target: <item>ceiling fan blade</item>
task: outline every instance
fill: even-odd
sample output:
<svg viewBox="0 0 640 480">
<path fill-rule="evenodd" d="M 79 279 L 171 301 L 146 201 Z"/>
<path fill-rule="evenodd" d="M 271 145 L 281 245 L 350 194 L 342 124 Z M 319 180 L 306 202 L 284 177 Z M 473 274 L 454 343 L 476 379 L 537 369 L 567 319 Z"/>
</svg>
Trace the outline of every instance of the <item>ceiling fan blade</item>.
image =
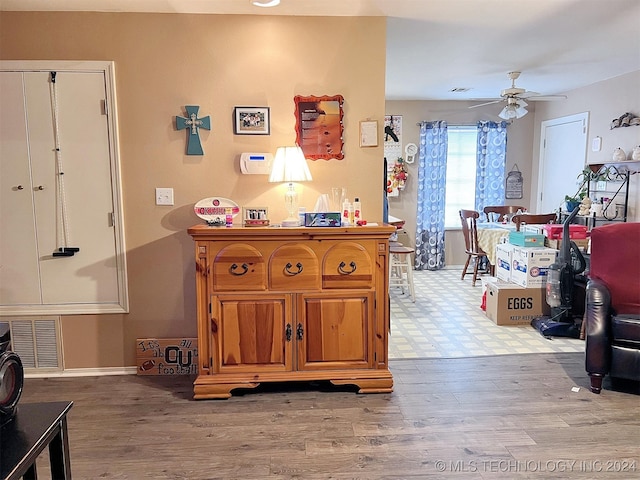
<svg viewBox="0 0 640 480">
<path fill-rule="evenodd" d="M 555 101 L 567 99 L 567 95 L 541 95 L 537 96 L 527 97 L 527 100 L 534 101 Z"/>
<path fill-rule="evenodd" d="M 504 99 L 498 99 L 496 100 L 495 100 L 483 103 L 470 106 L 467 108 L 471 108 L 470 109 L 484 106 L 498 103 L 504 101 Z"/>
</svg>

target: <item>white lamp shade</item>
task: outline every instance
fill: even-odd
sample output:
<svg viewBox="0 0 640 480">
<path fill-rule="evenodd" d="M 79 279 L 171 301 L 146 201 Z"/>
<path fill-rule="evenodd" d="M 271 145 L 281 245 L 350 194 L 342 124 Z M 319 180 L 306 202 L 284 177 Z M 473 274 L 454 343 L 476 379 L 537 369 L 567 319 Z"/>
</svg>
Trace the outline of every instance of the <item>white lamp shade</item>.
<svg viewBox="0 0 640 480">
<path fill-rule="evenodd" d="M 299 146 L 285 146 L 277 148 L 269 180 L 269 182 L 299 182 L 313 180 L 309 170 L 306 159 L 302 150 Z"/>
<path fill-rule="evenodd" d="M 527 103 L 522 100 L 515 100 L 509 99 L 509 102 L 499 114 L 499 117 L 506 120 L 523 118 L 528 112 L 526 109 Z"/>
</svg>

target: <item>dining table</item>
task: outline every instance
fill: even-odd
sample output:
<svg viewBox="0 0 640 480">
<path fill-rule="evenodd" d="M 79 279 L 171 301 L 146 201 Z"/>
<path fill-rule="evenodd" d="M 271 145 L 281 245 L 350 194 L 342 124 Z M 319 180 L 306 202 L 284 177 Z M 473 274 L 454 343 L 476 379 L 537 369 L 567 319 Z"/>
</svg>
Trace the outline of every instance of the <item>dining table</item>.
<svg viewBox="0 0 640 480">
<path fill-rule="evenodd" d="M 514 223 L 507 223 L 486 222 L 477 224 L 477 233 L 478 245 L 486 254 L 491 266 L 496 264 L 496 248 L 499 243 L 504 243 L 510 232 L 516 230 L 516 227 Z"/>
</svg>

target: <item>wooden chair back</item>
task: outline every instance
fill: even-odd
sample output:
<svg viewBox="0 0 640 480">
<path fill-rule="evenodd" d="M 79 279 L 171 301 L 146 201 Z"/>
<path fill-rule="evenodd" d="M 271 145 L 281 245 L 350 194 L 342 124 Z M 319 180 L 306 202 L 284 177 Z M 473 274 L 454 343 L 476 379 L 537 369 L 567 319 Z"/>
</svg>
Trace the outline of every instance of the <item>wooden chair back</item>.
<svg viewBox="0 0 640 480">
<path fill-rule="evenodd" d="M 460 210 L 459 215 L 461 220 L 462 230 L 465 242 L 466 253 L 472 255 L 484 255 L 484 252 L 478 247 L 477 230 L 477 220 L 479 217 L 479 212 L 472 210 Z"/>
<path fill-rule="evenodd" d="M 519 209 L 522 212 L 526 212 L 526 208 L 522 206 L 512 206 L 503 205 L 499 206 L 485 206 L 483 211 L 486 216 L 488 222 L 501 222 L 504 215 L 508 215 L 510 217 L 518 212 Z"/>
<path fill-rule="evenodd" d="M 556 223 L 556 213 L 550 213 L 548 214 L 526 214 L 516 215 L 512 218 L 512 222 L 516 224 L 516 231 L 520 231 L 520 227 L 521 223 L 532 224 L 539 224 Z"/>
</svg>

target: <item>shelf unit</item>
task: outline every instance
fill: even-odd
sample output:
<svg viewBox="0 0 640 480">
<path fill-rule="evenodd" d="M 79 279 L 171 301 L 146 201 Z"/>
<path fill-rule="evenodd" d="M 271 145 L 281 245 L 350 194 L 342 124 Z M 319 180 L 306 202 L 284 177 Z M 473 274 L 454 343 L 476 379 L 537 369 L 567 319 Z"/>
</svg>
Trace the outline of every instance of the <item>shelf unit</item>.
<svg viewBox="0 0 640 480">
<path fill-rule="evenodd" d="M 604 201 L 602 215 L 597 216 L 593 213 L 589 215 L 580 215 L 576 217 L 576 223 L 581 223 L 585 225 L 590 229 L 594 228 L 599 225 L 611 222 L 626 222 L 628 215 L 629 189 L 629 179 L 631 174 L 636 172 L 631 172 L 626 165 L 618 164 L 609 164 L 607 165 L 590 165 L 591 170 L 594 172 L 594 178 L 590 179 L 586 182 L 587 192 L 587 196 L 595 202 L 608 199 L 608 201 Z M 563 220 L 568 216 L 569 212 L 561 212 L 561 219 Z"/>
</svg>

